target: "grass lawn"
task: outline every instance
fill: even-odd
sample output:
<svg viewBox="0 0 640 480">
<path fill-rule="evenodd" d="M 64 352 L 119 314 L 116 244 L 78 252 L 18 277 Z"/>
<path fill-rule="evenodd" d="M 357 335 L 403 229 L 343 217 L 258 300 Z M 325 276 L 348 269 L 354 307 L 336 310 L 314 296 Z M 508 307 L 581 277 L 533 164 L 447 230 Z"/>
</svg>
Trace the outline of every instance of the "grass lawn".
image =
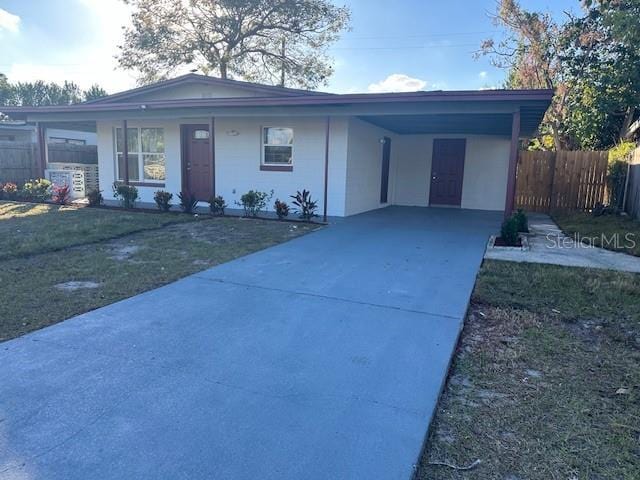
<svg viewBox="0 0 640 480">
<path fill-rule="evenodd" d="M 144 230 L 160 228 L 168 224 L 192 221 L 193 216 L 174 214 L 153 214 L 138 212 L 122 212 L 115 210 L 79 208 L 68 206 L 0 201 L 0 260 L 62 249 L 71 246 L 101 241 Z"/>
<path fill-rule="evenodd" d="M 595 217 L 588 213 L 581 212 L 553 213 L 553 218 L 562 230 L 568 235 L 572 236 L 576 234 L 589 239 L 589 243 L 611 250 L 625 252 L 640 257 L 640 221 L 632 219 L 626 216 L 606 215 Z M 617 243 L 612 240 L 615 234 L 620 239 Z"/>
<path fill-rule="evenodd" d="M 418 479 L 539 480 L 601 479 L 636 480 L 640 471 L 640 275 L 546 265 L 486 261 L 480 273 L 466 324 L 417 474 Z M 478 458 L 482 464 L 466 472 L 428 464 L 442 461 L 458 466 L 467 466 Z"/>
<path fill-rule="evenodd" d="M 123 212 L 88 208 L 67 210 L 47 205 L 24 205 L 0 202 L 0 252 L 0 342 L 159 286 L 212 266 L 293 238 L 318 227 L 306 224 L 235 218 L 194 217 L 186 215 Z M 68 282 L 91 282 L 82 285 L 92 287 L 73 289 L 74 284 Z M 24 233 L 26 238 L 24 246 L 20 241 Z"/>
</svg>

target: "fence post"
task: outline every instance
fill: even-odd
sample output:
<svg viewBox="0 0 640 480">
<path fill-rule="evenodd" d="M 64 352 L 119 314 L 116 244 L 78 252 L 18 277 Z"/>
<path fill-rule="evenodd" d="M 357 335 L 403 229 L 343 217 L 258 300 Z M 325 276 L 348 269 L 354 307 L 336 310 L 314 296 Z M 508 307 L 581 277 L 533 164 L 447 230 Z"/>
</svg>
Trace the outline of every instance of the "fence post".
<svg viewBox="0 0 640 480">
<path fill-rule="evenodd" d="M 549 201 L 549 207 L 547 213 L 551 213 L 555 207 L 555 191 L 556 193 L 555 184 L 556 162 L 556 158 L 557 152 L 553 150 L 550 160 L 550 178 Z"/>
</svg>

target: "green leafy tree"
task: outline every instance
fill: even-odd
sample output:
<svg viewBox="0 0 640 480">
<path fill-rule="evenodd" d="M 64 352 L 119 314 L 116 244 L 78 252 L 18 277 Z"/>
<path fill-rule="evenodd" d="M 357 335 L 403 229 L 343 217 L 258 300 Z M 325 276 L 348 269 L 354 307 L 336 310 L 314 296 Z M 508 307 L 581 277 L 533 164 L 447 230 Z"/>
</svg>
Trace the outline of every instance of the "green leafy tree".
<svg viewBox="0 0 640 480">
<path fill-rule="evenodd" d="M 328 0 L 192 0 L 188 1 L 148 0 L 123 0 L 133 7 L 132 26 L 126 29 L 118 60 L 122 68 L 138 71 L 141 75 L 140 82 L 145 83 L 168 77 L 180 69 L 191 69 L 218 75 L 222 78 L 235 77 L 247 80 L 307 88 L 325 84 L 332 71 L 331 61 L 327 53 L 328 46 L 337 40 L 341 32 L 348 27 L 350 12 L 347 7 L 337 7 Z"/>
<path fill-rule="evenodd" d="M 9 82 L 6 76 L 0 74 L 0 105 L 27 106 L 69 105 L 84 101 L 98 98 L 106 95 L 106 91 L 95 84 L 84 92 L 76 83 L 66 81 L 61 85 L 51 82 L 45 82 L 40 80 L 33 82 L 21 82 L 13 83 Z"/>
<path fill-rule="evenodd" d="M 88 101 L 97 99 L 106 96 L 107 92 L 97 84 L 94 84 L 88 89 L 83 92 L 83 97 L 84 101 Z"/>
<path fill-rule="evenodd" d="M 505 32 L 504 38 L 498 41 L 488 39 L 481 45 L 480 55 L 489 55 L 494 64 L 507 70 L 506 88 L 554 88 L 556 93 L 536 139 L 531 142 L 531 148 L 582 149 L 603 149 L 634 138 L 640 128 L 638 114 L 640 100 L 640 0 L 584 0 L 582 14 L 575 18 L 567 15 L 565 22 L 559 23 L 546 13 L 525 10 L 514 0 L 500 0 L 494 19 L 495 24 Z"/>
<path fill-rule="evenodd" d="M 581 148 L 606 148 L 616 143 L 632 140 L 638 131 L 638 110 L 640 106 L 640 0 L 601 0 L 585 2 L 586 9 L 583 17 L 571 20 L 565 27 L 563 58 L 563 65 L 567 73 L 567 81 L 573 85 L 568 101 L 568 132 L 574 137 Z"/>
</svg>

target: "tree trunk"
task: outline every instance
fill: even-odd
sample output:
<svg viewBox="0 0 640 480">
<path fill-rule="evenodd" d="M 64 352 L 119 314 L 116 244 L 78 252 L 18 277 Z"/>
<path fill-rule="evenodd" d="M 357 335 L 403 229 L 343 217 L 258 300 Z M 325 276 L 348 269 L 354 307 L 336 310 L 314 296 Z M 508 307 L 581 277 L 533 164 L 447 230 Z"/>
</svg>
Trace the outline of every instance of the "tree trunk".
<svg viewBox="0 0 640 480">
<path fill-rule="evenodd" d="M 220 73 L 220 78 L 225 79 L 227 79 L 227 70 L 228 66 L 226 61 L 220 61 L 219 65 Z"/>
<path fill-rule="evenodd" d="M 633 123 L 633 119 L 635 114 L 635 108 L 630 106 L 627 110 L 620 132 L 620 141 L 631 140 L 633 133 L 631 127 Z"/>
</svg>

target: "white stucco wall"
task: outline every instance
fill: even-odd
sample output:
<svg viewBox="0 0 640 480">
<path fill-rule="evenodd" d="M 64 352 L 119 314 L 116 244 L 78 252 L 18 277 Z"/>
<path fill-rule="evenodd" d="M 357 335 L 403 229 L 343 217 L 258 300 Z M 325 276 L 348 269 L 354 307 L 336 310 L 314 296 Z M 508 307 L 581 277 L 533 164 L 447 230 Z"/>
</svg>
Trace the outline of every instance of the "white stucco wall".
<svg viewBox="0 0 640 480">
<path fill-rule="evenodd" d="M 379 141 L 386 136 L 392 139 L 391 165 L 393 165 L 393 152 L 395 136 L 391 132 L 355 118 L 349 120 L 347 167 L 346 173 L 347 177 L 346 189 L 345 208 L 346 215 L 351 215 L 385 206 L 391 203 L 393 196 L 394 175 L 392 166 L 390 169 L 389 190 L 389 201 L 386 205 L 380 203 L 383 144 Z"/>
<path fill-rule="evenodd" d="M 323 213 L 326 117 L 258 117 L 246 118 L 218 117 L 215 122 L 216 182 L 216 194 L 222 195 L 231 208 L 241 208 L 234 204 L 241 195 L 251 189 L 269 192 L 273 189 L 275 193 L 268 209 L 273 210 L 272 204 L 277 198 L 291 204 L 290 195 L 303 188 L 311 191 L 312 198 L 318 201 L 318 215 Z M 181 168 L 180 123 L 208 123 L 207 118 L 187 120 L 128 122 L 129 127 L 163 127 L 165 136 L 166 170 L 165 186 L 138 186 L 141 202 L 153 202 L 153 193 L 160 188 L 174 193 L 174 203 L 178 203 L 177 194 L 181 189 Z M 328 197 L 328 215 L 344 216 L 346 175 L 347 137 L 347 118 L 332 119 L 330 126 L 330 151 Z M 290 127 L 294 128 L 293 170 L 289 172 L 260 170 L 262 146 L 261 139 L 262 126 L 273 126 Z M 106 200 L 112 199 L 111 186 L 115 179 L 115 157 L 114 128 L 122 126 L 120 122 L 98 122 L 98 148 L 100 179 L 100 187 Z"/>
<path fill-rule="evenodd" d="M 275 190 L 272 202 L 277 198 L 290 204 L 291 200 L 290 196 L 298 190 L 307 189 L 319 205 L 318 214 L 323 211 L 326 117 L 263 117 L 261 118 L 217 118 L 215 123 L 216 133 L 216 192 L 224 197 L 228 204 L 238 208 L 234 203 L 242 194 L 251 189 L 265 191 Z M 346 157 L 346 119 L 337 118 L 330 122 L 330 151 L 328 197 L 328 215 L 344 215 L 344 200 Z M 262 149 L 261 134 L 262 126 L 291 127 L 294 131 L 293 160 L 293 172 L 272 171 L 260 171 Z M 232 131 L 238 132 L 237 136 L 227 135 Z"/>
<path fill-rule="evenodd" d="M 396 137 L 392 147 L 396 152 L 392 156 L 392 169 L 395 173 L 395 182 L 393 203 L 398 205 L 421 206 L 428 206 L 431 169 L 431 161 L 434 138 L 466 138 L 466 149 L 461 207 L 471 209 L 494 210 L 504 210 L 510 146 L 510 139 L 501 137 L 464 135 L 403 135 Z"/>
<path fill-rule="evenodd" d="M 428 206 L 433 138 L 467 138 L 461 208 L 503 211 L 505 202 L 510 139 L 500 137 L 452 135 L 397 135 L 356 118 L 332 117 L 330 125 L 328 203 L 328 214 L 332 216 L 351 215 L 388 205 Z M 290 195 L 305 187 L 319 203 L 318 214 L 323 212 L 325 137 L 326 117 L 218 117 L 215 122 L 216 154 L 216 193 L 222 195 L 230 207 L 238 208 L 234 203 L 248 190 L 274 191 L 273 201 L 278 198 L 291 204 Z M 166 178 L 164 186 L 138 186 L 141 201 L 152 203 L 154 193 L 159 187 L 176 194 L 181 190 L 181 168 L 180 123 L 208 123 L 203 119 L 155 121 L 128 121 L 131 127 L 163 127 L 165 132 Z M 263 126 L 293 127 L 294 131 L 293 172 L 260 171 L 261 150 L 261 130 Z M 105 199 L 112 199 L 111 186 L 115 179 L 115 161 L 113 131 L 121 122 L 98 122 L 98 150 L 101 188 Z M 379 142 L 384 135 L 392 139 L 388 204 L 379 204 L 383 145 Z"/>
</svg>

